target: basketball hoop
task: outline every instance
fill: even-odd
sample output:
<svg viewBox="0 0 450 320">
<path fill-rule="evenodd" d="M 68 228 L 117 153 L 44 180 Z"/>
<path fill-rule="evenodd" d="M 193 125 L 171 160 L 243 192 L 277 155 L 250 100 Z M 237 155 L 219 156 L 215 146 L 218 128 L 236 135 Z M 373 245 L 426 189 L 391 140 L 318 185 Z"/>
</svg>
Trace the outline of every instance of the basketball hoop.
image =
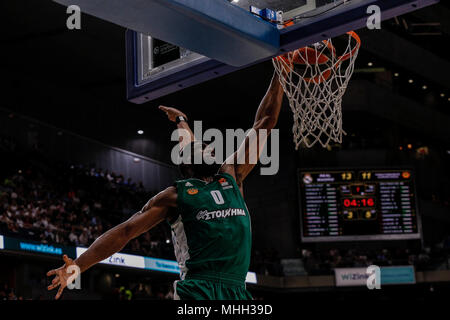
<svg viewBox="0 0 450 320">
<path fill-rule="evenodd" d="M 355 32 L 351 31 L 344 35 L 346 47 L 341 55 L 337 55 L 335 47 L 330 39 L 290 52 L 272 59 L 274 66 L 289 102 L 294 118 L 293 134 L 296 150 L 303 142 L 306 147 L 311 147 L 318 142 L 325 148 L 332 142 L 341 143 L 344 132 L 342 128 L 342 99 L 354 70 L 354 66 L 361 43 L 360 38 Z"/>
</svg>

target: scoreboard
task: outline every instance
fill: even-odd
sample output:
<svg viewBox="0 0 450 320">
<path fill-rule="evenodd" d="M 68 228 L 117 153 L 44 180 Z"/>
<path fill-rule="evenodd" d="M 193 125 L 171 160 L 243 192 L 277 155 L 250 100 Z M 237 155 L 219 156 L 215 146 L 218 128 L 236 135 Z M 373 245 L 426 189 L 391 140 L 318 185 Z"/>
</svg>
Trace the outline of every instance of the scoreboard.
<svg viewBox="0 0 450 320">
<path fill-rule="evenodd" d="M 407 169 L 374 170 L 370 169 L 352 169 L 331 171 L 314 169 L 310 171 L 304 170 L 299 171 L 301 219 L 301 234 L 303 242 L 334 241 L 369 240 L 420 239 L 421 233 L 420 220 L 417 211 L 413 170 Z"/>
</svg>

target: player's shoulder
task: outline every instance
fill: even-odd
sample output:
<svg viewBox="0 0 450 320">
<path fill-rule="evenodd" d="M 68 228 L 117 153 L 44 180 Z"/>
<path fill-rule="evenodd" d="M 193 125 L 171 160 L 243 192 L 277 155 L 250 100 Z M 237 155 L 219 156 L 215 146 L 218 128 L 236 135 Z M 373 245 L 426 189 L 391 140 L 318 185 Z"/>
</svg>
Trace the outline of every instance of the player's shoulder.
<svg viewBox="0 0 450 320">
<path fill-rule="evenodd" d="M 163 193 L 167 195 L 170 194 L 176 193 L 177 189 L 178 188 L 174 185 L 167 187 L 166 189 L 162 191 Z"/>
<path fill-rule="evenodd" d="M 171 186 L 170 186 L 151 197 L 151 198 L 144 206 L 141 210 L 141 212 L 147 211 L 149 209 L 153 206 L 161 206 L 174 207 L 176 206 L 177 198 L 177 192 L 175 187 Z"/>
<path fill-rule="evenodd" d="M 173 188 L 175 188 L 175 192 L 177 192 L 181 191 L 186 188 L 190 188 L 196 186 L 200 180 L 193 178 L 186 178 L 188 179 L 183 179 L 175 181 L 173 185 Z"/>
<path fill-rule="evenodd" d="M 176 189 L 177 189 L 176 185 L 171 185 L 173 186 L 170 186 L 156 194 L 154 197 L 163 197 L 171 194 L 175 192 L 176 194 Z"/>
<path fill-rule="evenodd" d="M 215 178 L 216 180 L 223 179 L 223 178 L 235 180 L 233 175 L 227 172 L 221 172 L 219 171 L 215 176 Z"/>
<path fill-rule="evenodd" d="M 215 176 L 215 180 L 219 181 L 222 185 L 225 180 L 228 181 L 228 182 L 236 185 L 239 186 L 234 175 L 233 175 L 228 172 L 223 172 L 219 171 Z"/>
<path fill-rule="evenodd" d="M 242 184 L 238 178 L 237 179 L 235 169 L 233 165 L 224 164 L 220 169 L 217 175 L 221 175 L 236 183 L 237 186 L 241 188 Z"/>
<path fill-rule="evenodd" d="M 155 204 L 171 206 L 175 206 L 176 204 L 177 192 L 177 188 L 174 186 L 169 186 L 169 187 L 163 190 L 153 197 Z"/>
</svg>

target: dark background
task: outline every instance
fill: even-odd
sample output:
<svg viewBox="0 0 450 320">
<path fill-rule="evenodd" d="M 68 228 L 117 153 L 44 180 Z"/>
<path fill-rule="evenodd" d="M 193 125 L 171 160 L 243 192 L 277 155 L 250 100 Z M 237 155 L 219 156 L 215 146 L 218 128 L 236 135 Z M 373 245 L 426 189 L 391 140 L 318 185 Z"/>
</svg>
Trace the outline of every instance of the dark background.
<svg viewBox="0 0 450 320">
<path fill-rule="evenodd" d="M 295 256 L 302 245 L 299 239 L 299 214 L 296 175 L 298 167 L 411 166 L 416 170 L 420 212 L 424 218 L 424 242 L 438 240 L 448 232 L 450 220 L 448 201 L 449 197 L 450 103 L 449 57 L 446 46 L 450 32 L 450 7 L 444 0 L 442 3 L 383 23 L 381 31 L 360 30 L 363 45 L 354 75 L 344 99 L 344 129 L 347 133 L 342 144 L 331 146 L 329 150 L 317 147 L 295 151 L 291 135 L 292 126 L 291 113 L 285 100 L 278 127 L 280 131 L 280 172 L 274 176 L 260 176 L 255 169 L 245 184 L 245 194 L 252 217 L 255 248 L 274 247 L 283 257 Z M 50 1 L 5 1 L 0 5 L 3 25 L 1 36 L 0 65 L 2 80 L 0 106 L 5 114 L 24 115 L 64 130 L 165 163 L 170 164 L 170 135 L 174 127 L 157 108 L 160 104 L 181 108 L 191 120 L 203 120 L 203 128 L 250 128 L 255 111 L 269 83 L 272 73 L 271 61 L 177 92 L 169 96 L 141 105 L 130 104 L 125 98 L 125 29 L 86 15 L 82 15 L 82 30 L 69 31 L 66 27 L 66 8 Z M 427 146 L 431 153 L 424 159 L 417 159 L 415 149 Z M 62 157 L 58 149 L 47 147 L 49 154 L 55 157 Z M 39 138 L 41 130 L 33 128 L 44 149 L 47 141 Z M 85 156 L 94 158 L 95 150 L 87 149 Z M 24 132 L 32 130 L 28 126 L 16 128 Z M 364 69 L 385 68 L 380 73 Z M 136 135 L 139 128 L 146 132 L 143 136 Z M 423 25 L 431 22 L 439 25 Z"/>
</svg>

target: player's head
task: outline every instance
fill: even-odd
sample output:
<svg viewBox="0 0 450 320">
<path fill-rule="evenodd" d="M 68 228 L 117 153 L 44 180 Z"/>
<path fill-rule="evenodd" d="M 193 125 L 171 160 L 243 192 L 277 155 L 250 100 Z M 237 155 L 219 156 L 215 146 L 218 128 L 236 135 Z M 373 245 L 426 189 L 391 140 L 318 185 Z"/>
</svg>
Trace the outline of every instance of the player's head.
<svg viewBox="0 0 450 320">
<path fill-rule="evenodd" d="M 215 160 L 214 150 L 204 143 L 198 141 L 194 141 L 185 146 L 180 152 L 181 162 L 179 166 L 183 178 L 191 178 L 195 177 L 200 179 L 214 176 L 218 171 L 220 167 L 220 164 L 217 164 Z"/>
</svg>

